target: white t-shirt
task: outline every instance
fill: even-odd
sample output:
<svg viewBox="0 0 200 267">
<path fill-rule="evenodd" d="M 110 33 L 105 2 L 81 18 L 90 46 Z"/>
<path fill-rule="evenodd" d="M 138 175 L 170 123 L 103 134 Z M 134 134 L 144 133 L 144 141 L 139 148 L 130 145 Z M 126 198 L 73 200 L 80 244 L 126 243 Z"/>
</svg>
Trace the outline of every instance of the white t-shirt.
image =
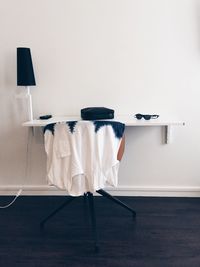
<svg viewBox="0 0 200 267">
<path fill-rule="evenodd" d="M 92 193 L 107 186 L 117 186 L 118 182 L 118 174 L 119 162 L 117 159 L 117 154 L 124 131 L 125 125 L 119 122 L 111 121 L 76 121 L 72 122 L 68 122 L 52 124 L 45 127 L 45 150 L 47 154 L 47 180 L 50 185 L 54 185 L 61 189 L 66 189 L 70 195 L 75 196 L 82 195 L 87 192 L 91 192 Z"/>
</svg>

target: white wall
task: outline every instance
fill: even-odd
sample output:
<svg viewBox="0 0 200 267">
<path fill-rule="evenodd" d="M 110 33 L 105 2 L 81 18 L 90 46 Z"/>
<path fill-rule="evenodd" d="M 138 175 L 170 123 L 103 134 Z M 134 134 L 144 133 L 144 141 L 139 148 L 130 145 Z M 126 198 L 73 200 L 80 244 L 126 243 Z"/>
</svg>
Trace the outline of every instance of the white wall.
<svg viewBox="0 0 200 267">
<path fill-rule="evenodd" d="M 186 121 L 186 127 L 175 127 L 173 143 L 167 146 L 162 143 L 162 131 L 159 127 L 151 128 L 129 128 L 126 135 L 127 139 L 126 153 L 120 169 L 120 185 L 118 193 L 126 195 L 193 195 L 200 196 L 200 84 L 200 0 L 39 0 L 0 0 L 0 110 L 1 121 L 0 134 L 0 193 L 4 194 L 6 189 L 11 191 L 22 184 L 28 185 L 31 192 L 37 194 L 37 189 L 44 190 L 46 185 L 45 174 L 45 155 L 43 146 L 37 132 L 33 138 L 28 161 L 28 179 L 25 174 L 27 142 L 28 135 L 27 129 L 21 127 L 21 123 L 26 120 L 26 103 L 21 99 L 16 99 L 15 94 L 25 90 L 16 86 L 16 46 L 26 46 L 31 48 L 36 78 L 37 86 L 32 88 L 34 116 L 50 113 L 54 115 L 74 115 L 79 114 L 80 108 L 88 106 L 105 106 L 114 108 L 117 114 L 154 113 Z"/>
</svg>

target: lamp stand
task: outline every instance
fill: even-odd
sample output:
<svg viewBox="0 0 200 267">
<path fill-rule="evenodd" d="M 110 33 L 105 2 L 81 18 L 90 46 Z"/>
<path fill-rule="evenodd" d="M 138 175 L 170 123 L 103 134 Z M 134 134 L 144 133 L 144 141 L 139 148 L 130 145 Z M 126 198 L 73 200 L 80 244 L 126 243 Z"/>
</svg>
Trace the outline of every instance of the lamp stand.
<svg viewBox="0 0 200 267">
<path fill-rule="evenodd" d="M 25 87 L 27 91 L 28 105 L 28 117 L 29 121 L 32 121 L 33 120 L 33 116 L 32 101 L 32 97 L 30 93 L 30 88 L 31 87 L 27 86 Z"/>
</svg>

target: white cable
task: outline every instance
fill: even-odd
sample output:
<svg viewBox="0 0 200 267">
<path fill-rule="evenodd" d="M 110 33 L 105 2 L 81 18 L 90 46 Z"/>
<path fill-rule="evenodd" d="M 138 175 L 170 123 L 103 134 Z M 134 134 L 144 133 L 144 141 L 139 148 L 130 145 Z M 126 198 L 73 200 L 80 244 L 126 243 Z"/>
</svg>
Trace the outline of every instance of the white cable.
<svg viewBox="0 0 200 267">
<path fill-rule="evenodd" d="M 29 148 L 30 130 L 32 130 L 28 128 L 28 134 L 26 148 L 26 160 L 25 173 L 25 177 L 29 176 L 28 175 L 28 171 L 29 159 Z M 20 188 L 16 194 L 16 195 L 12 201 L 8 204 L 4 206 L 0 206 L 0 209 L 4 209 L 10 207 L 16 200 L 21 194 L 23 190 L 23 186 L 22 188 Z"/>
<path fill-rule="evenodd" d="M 0 209 L 4 209 L 10 207 L 16 200 L 20 195 L 22 193 L 23 189 L 22 188 L 20 189 L 19 190 L 13 200 L 8 204 L 4 206 L 0 206 Z"/>
</svg>

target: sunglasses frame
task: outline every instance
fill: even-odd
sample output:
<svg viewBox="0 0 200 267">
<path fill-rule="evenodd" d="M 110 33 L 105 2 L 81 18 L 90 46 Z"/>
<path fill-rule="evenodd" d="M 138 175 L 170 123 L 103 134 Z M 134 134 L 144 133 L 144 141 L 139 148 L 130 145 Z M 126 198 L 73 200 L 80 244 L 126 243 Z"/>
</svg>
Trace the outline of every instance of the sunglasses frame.
<svg viewBox="0 0 200 267">
<path fill-rule="evenodd" d="M 145 120 L 156 119 L 160 116 L 156 114 L 151 115 L 149 114 L 142 114 L 138 113 L 133 116 L 138 120 L 141 120 L 143 117 Z"/>
</svg>

